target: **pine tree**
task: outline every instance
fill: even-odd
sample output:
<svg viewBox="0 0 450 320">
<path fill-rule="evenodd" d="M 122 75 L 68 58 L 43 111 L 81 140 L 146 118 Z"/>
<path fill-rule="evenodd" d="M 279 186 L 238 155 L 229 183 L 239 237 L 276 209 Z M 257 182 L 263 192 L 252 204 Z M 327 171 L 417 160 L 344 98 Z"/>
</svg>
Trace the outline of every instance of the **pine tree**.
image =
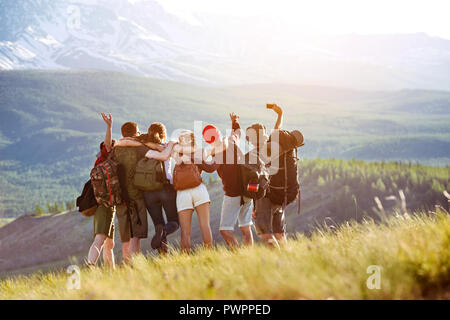
<svg viewBox="0 0 450 320">
<path fill-rule="evenodd" d="M 76 205 L 75 200 L 69 200 L 71 201 L 67 201 L 66 204 L 66 210 L 70 211 L 74 211 L 76 209 Z"/>
<path fill-rule="evenodd" d="M 45 211 L 38 205 L 36 205 L 35 208 L 35 212 L 34 212 L 36 216 L 41 216 L 45 215 Z"/>
</svg>

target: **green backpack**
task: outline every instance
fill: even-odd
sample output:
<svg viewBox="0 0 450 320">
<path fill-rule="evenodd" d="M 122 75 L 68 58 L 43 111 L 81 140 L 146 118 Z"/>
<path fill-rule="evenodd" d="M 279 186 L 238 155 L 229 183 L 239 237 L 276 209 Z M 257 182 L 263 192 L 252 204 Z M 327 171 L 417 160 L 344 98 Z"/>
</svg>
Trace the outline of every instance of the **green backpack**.
<svg viewBox="0 0 450 320">
<path fill-rule="evenodd" d="M 133 183 L 135 187 L 142 191 L 155 191 L 163 189 L 165 178 L 165 174 L 164 163 L 161 161 L 153 159 L 143 158 L 137 162 Z"/>
</svg>

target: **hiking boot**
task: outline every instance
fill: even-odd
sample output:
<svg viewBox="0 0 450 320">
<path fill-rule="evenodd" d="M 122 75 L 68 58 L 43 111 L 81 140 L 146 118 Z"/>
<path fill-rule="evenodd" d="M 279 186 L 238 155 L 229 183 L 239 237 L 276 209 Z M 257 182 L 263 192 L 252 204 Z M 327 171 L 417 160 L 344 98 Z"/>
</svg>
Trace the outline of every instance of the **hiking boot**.
<svg viewBox="0 0 450 320">
<path fill-rule="evenodd" d="M 163 237 L 161 241 L 161 245 L 159 249 L 158 247 L 158 251 L 160 255 L 167 254 L 169 249 L 167 241 L 167 236 L 164 231 L 164 233 Z"/>
<path fill-rule="evenodd" d="M 155 226 L 155 234 L 152 239 L 151 241 L 151 245 L 152 249 L 157 249 L 161 247 L 161 242 L 163 238 L 164 234 L 164 226 L 161 224 L 157 224 L 159 225 Z"/>
</svg>

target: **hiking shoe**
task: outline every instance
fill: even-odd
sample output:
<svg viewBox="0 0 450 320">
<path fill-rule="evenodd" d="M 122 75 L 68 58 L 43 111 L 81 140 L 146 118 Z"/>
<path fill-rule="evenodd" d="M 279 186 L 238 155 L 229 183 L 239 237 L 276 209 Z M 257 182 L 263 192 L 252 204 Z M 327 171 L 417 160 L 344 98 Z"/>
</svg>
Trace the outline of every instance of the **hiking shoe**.
<svg viewBox="0 0 450 320">
<path fill-rule="evenodd" d="M 161 247 L 161 240 L 163 239 L 164 231 L 164 227 L 162 224 L 158 224 L 155 228 L 155 234 L 152 239 L 151 241 L 151 245 L 152 249 L 157 249 Z"/>
<path fill-rule="evenodd" d="M 160 248 L 158 248 L 158 250 L 159 254 L 163 255 L 168 253 L 168 249 L 169 249 L 167 241 L 167 236 L 165 232 L 164 231 L 163 239 L 162 237 Z"/>
</svg>

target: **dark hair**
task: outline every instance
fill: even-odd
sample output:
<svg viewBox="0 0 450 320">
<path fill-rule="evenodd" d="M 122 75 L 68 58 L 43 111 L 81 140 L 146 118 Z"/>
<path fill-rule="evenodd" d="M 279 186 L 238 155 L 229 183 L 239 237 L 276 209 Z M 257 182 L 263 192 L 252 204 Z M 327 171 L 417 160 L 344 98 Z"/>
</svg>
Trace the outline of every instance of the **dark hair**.
<svg viewBox="0 0 450 320">
<path fill-rule="evenodd" d="M 149 142 L 151 142 L 155 143 L 162 144 L 166 138 L 166 128 L 163 123 L 158 122 L 154 122 L 156 123 L 152 123 L 148 129 L 148 136 Z"/>
<path fill-rule="evenodd" d="M 261 130 L 266 131 L 266 126 L 260 123 L 255 123 L 246 129 L 246 140 L 248 141 L 249 139 L 247 133 L 248 130 L 252 130 L 256 132 L 257 146 L 256 144 L 257 149 L 257 153 L 259 154 L 260 148 L 260 144 L 259 146 L 261 135 Z"/>
<path fill-rule="evenodd" d="M 121 128 L 122 136 L 125 137 L 132 137 L 136 135 L 138 131 L 138 127 L 137 123 L 133 122 L 127 122 L 123 124 Z"/>
</svg>

